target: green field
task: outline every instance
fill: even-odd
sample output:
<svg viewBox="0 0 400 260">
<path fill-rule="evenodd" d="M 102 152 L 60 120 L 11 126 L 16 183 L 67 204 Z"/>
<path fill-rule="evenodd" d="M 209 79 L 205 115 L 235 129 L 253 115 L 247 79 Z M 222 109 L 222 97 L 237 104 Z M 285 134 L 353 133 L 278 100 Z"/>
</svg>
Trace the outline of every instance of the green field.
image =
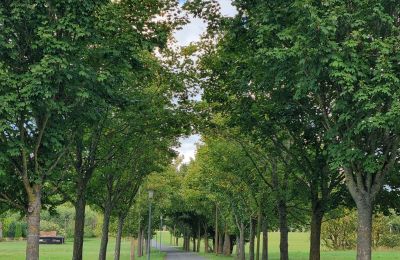
<svg viewBox="0 0 400 260">
<path fill-rule="evenodd" d="M 290 259 L 297 260 L 308 260 L 309 240 L 309 234 L 307 233 L 294 232 L 289 234 L 289 255 Z M 354 260 L 356 256 L 356 251 L 329 251 L 323 248 L 323 252 L 321 254 L 321 260 Z M 279 260 L 279 232 L 270 232 L 269 235 L 269 260 Z M 400 249 L 396 250 L 381 250 L 373 252 L 373 259 L 392 260 L 400 260 Z M 233 259 L 233 257 L 216 256 L 213 254 L 204 254 L 204 245 L 205 244 L 201 243 L 201 251 L 200 255 L 204 256 L 208 259 Z M 170 236 L 168 232 L 163 232 L 162 239 L 164 244 L 169 244 L 171 240 Z M 179 244 L 182 245 L 184 239 L 179 239 Z M 246 247 L 246 252 L 248 252 L 248 244 Z M 212 243 L 211 239 L 209 243 Z"/>
<path fill-rule="evenodd" d="M 62 245 L 40 245 L 40 260 L 70 260 L 72 257 L 72 249 L 73 245 L 72 241 L 66 241 L 66 243 Z M 0 260 L 25 260 L 25 251 L 26 241 L 17 241 L 15 242 L 0 242 Z M 86 260 L 98 259 L 99 248 L 100 246 L 100 239 L 86 239 L 84 242 L 84 249 L 83 258 Z M 123 239 L 121 246 L 121 260 L 128 260 L 130 255 L 130 240 Z M 107 259 L 114 259 L 114 244 L 115 242 L 113 238 L 110 238 L 109 244 L 108 248 Z M 164 258 L 164 253 L 160 254 L 160 253 L 156 251 L 152 253 L 151 258 L 153 260 L 160 260 Z M 144 257 L 137 259 L 146 259 Z"/>
<path fill-rule="evenodd" d="M 63 245 L 40 245 L 40 260 L 70 260 L 72 256 L 72 241 L 68 241 Z M 308 249 L 309 245 L 307 233 L 289 233 L 289 241 L 290 259 L 299 260 L 308 260 Z M 0 260 L 25 260 L 25 247 L 26 243 L 23 241 L 18 241 L 14 242 L 0 242 Z M 327 260 L 351 260 L 355 259 L 355 251 L 328 251 L 324 250 L 320 259 Z M 84 245 L 84 259 L 88 260 L 97 259 L 100 243 L 100 239 L 86 239 Z M 270 260 L 279 260 L 279 233 L 273 232 L 269 234 L 269 252 Z M 392 260 L 400 260 L 400 250 L 380 250 L 373 253 L 373 259 Z M 121 260 L 128 260 L 130 253 L 130 240 L 123 239 L 121 247 Z M 208 259 L 233 259 L 233 257 L 228 257 L 216 256 L 213 254 L 204 254 L 204 247 L 202 242 L 201 247 L 201 255 Z M 108 253 L 108 259 L 113 259 L 114 249 L 114 239 L 110 238 Z M 157 250 L 153 249 L 151 260 L 159 260 L 163 259 L 165 254 L 160 254 Z M 170 244 L 171 238 L 169 232 L 163 232 L 162 237 L 163 244 Z M 180 246 L 184 240 L 179 239 Z M 157 237 L 159 241 L 159 233 Z"/>
</svg>

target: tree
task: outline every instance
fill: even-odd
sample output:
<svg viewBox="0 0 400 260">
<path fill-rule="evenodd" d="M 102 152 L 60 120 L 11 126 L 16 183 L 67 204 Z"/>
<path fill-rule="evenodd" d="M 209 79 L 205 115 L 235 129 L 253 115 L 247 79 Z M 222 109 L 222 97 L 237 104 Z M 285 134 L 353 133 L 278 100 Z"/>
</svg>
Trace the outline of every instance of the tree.
<svg viewBox="0 0 400 260">
<path fill-rule="evenodd" d="M 35 4 L 27 3 L 17 3 L 10 1 L 3 1 L 0 6 L 1 28 L 0 36 L 1 42 L 0 70 L 1 86 L 0 95 L 1 103 L 0 107 L 1 155 L 2 161 L 6 161 L 6 179 L 14 181 L 20 189 L 15 193 L 22 196 L 17 198 L 11 194 L 3 194 L 2 198 L 25 212 L 28 222 L 27 259 L 39 259 L 39 238 L 40 212 L 44 198 L 43 189 L 47 180 L 52 177 L 60 161 L 66 152 L 67 146 L 68 127 L 66 121 L 69 117 L 69 112 L 76 104 L 82 86 L 74 84 L 80 80 L 76 74 L 80 73 L 83 66 L 77 64 L 76 58 L 87 43 L 89 38 L 88 31 L 92 28 L 93 12 L 102 2 L 87 4 L 77 1 L 73 3 L 59 4 L 46 1 L 39 1 Z"/>
<path fill-rule="evenodd" d="M 204 94 L 210 101 L 223 103 L 237 119 L 232 123 L 244 125 L 249 133 L 266 131 L 257 137 L 273 135 L 276 126 L 290 135 L 290 148 L 289 153 L 294 161 L 301 159 L 300 164 L 309 187 L 313 214 L 310 259 L 319 259 L 319 233 L 321 216 L 340 201 L 341 194 L 339 185 L 344 177 L 360 212 L 359 220 L 358 259 L 370 259 L 370 227 L 372 203 L 384 180 L 384 176 L 391 172 L 398 157 L 398 145 L 397 112 L 398 56 L 394 55 L 399 35 L 399 27 L 396 22 L 398 15 L 395 2 L 373 1 L 359 1 L 354 6 L 343 3 L 338 5 L 311 3 L 304 1 L 281 2 L 273 1 L 236 1 L 239 13 L 235 20 L 229 21 L 222 26 L 221 39 L 211 60 L 205 60 L 213 65 L 209 70 L 214 77 L 207 74 L 209 91 Z M 283 148 L 279 141 L 276 148 Z M 256 128 L 247 128 L 254 124 Z"/>
</svg>

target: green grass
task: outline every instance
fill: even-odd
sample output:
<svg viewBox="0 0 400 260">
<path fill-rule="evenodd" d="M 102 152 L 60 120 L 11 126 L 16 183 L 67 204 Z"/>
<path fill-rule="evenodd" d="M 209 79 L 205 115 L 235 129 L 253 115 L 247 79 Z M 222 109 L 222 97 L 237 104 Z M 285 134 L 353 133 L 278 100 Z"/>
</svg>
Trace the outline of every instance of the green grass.
<svg viewBox="0 0 400 260">
<path fill-rule="evenodd" d="M 308 260 L 309 240 L 309 233 L 294 232 L 289 234 L 289 255 L 290 259 L 297 260 Z M 356 253 L 354 250 L 350 251 L 330 251 L 325 248 L 322 248 L 321 259 L 324 260 L 354 260 L 356 257 Z M 279 260 L 279 232 L 270 232 L 269 235 L 269 260 Z M 373 259 L 386 260 L 400 260 L 400 250 L 398 249 L 396 250 L 378 250 L 373 252 Z M 216 259 L 219 260 L 230 259 L 234 259 L 231 257 L 217 256 L 213 254 L 204 254 L 204 243 L 202 240 L 200 254 L 206 258 L 212 260 Z M 163 232 L 162 238 L 163 244 L 170 244 L 170 236 L 169 232 Z M 179 239 L 179 244 L 181 247 L 184 239 Z M 248 243 L 246 246 L 246 252 L 248 252 Z M 210 244 L 213 242 L 210 240 Z M 235 247 L 234 250 L 235 253 Z"/>
<path fill-rule="evenodd" d="M 298 233 L 289 233 L 289 255 L 291 260 L 308 260 L 308 254 L 309 242 L 308 233 Z M 65 245 L 40 245 L 40 260 L 70 260 L 72 257 L 72 241 L 68 240 Z M 14 242 L 0 242 L 0 260 L 25 260 L 25 251 L 26 241 L 16 241 Z M 354 260 L 356 255 L 355 251 L 329 251 L 323 248 L 321 256 L 321 260 Z M 88 260 L 97 259 L 100 245 L 100 239 L 86 239 L 84 243 L 84 259 Z M 279 260 L 279 233 L 272 231 L 269 235 L 269 260 Z M 400 250 L 379 250 L 373 252 L 373 260 L 400 260 Z M 128 260 L 130 253 L 130 241 L 123 238 L 121 246 L 121 260 Z M 215 260 L 233 259 L 233 257 L 216 256 L 213 254 L 205 254 L 203 240 L 202 242 L 200 255 L 204 256 L 206 259 Z M 110 238 L 107 257 L 113 259 L 115 239 Z M 152 260 L 160 260 L 164 259 L 165 253 L 160 253 L 154 248 L 151 257 Z M 169 246 L 171 239 L 170 232 L 162 232 L 162 243 Z M 179 239 L 179 244 L 181 247 L 184 239 Z M 246 248 L 248 253 L 248 244 Z M 159 242 L 159 234 L 157 236 Z"/>
<path fill-rule="evenodd" d="M 70 260 L 72 257 L 72 249 L 73 245 L 72 241 L 68 240 L 65 244 L 61 245 L 40 245 L 40 260 Z M 14 241 L 10 242 L 0 242 L 0 260 L 25 260 L 25 253 L 26 241 Z M 86 239 L 84 242 L 83 259 L 90 260 L 99 258 L 98 256 L 100 245 L 100 239 Z M 121 243 L 121 260 L 126 260 L 130 259 L 130 241 L 124 238 Z M 107 259 L 114 259 L 114 249 L 115 239 L 110 237 L 107 255 Z M 165 253 L 160 253 L 154 250 L 151 255 L 151 260 L 160 260 L 164 259 Z M 146 259 L 144 257 L 137 259 Z"/>
</svg>

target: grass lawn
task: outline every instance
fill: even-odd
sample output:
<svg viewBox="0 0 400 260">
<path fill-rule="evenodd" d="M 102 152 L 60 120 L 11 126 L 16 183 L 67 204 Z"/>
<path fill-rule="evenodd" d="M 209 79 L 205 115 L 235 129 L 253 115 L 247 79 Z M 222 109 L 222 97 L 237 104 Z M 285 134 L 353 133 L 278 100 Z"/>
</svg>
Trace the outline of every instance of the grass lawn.
<svg viewBox="0 0 400 260">
<path fill-rule="evenodd" d="M 70 260 L 72 257 L 72 252 L 73 244 L 71 240 L 67 240 L 65 244 L 61 245 L 40 245 L 40 260 Z M 26 241 L 15 241 L 11 242 L 0 242 L 0 260 L 25 260 L 25 253 Z M 84 243 L 83 258 L 87 260 L 97 259 L 99 251 L 100 245 L 100 239 L 85 239 Z M 121 260 L 130 260 L 130 241 L 126 239 L 123 239 L 121 245 Z M 112 238 L 110 238 L 107 255 L 107 259 L 114 259 L 114 248 L 115 240 Z M 151 254 L 151 260 L 160 260 L 164 259 L 165 254 L 156 251 Z M 137 259 L 147 259 L 143 257 Z"/>
<path fill-rule="evenodd" d="M 289 233 L 289 253 L 290 259 L 297 260 L 308 260 L 308 252 L 309 242 L 308 233 Z M 40 245 L 40 260 L 70 260 L 72 256 L 72 241 L 68 240 L 65 245 Z M 0 260 L 25 260 L 25 251 L 26 241 L 16 241 L 14 242 L 0 242 Z M 351 260 L 355 259 L 356 251 L 328 251 L 323 249 L 321 260 Z M 86 239 L 84 243 L 84 259 L 88 260 L 97 259 L 100 245 L 100 239 Z M 269 260 L 279 260 L 279 233 L 273 232 L 269 234 Z M 400 260 L 400 249 L 396 250 L 379 250 L 373 252 L 373 260 Z M 130 240 L 123 239 L 121 247 L 121 260 L 128 260 L 130 253 Z M 204 244 L 202 242 L 200 255 L 208 259 L 213 260 L 233 259 L 233 257 L 214 256 L 214 254 L 204 254 Z M 110 238 L 107 257 L 113 259 L 115 239 Z M 162 243 L 169 246 L 171 239 L 170 232 L 162 232 Z M 154 249 L 150 259 L 155 260 L 160 260 L 164 259 L 165 253 L 160 253 Z M 179 244 L 181 247 L 184 239 L 179 239 Z M 159 242 L 159 232 L 157 236 Z M 144 257 L 138 259 L 147 259 Z M 246 249 L 248 252 L 248 244 Z"/>
<path fill-rule="evenodd" d="M 289 255 L 290 259 L 297 260 L 308 260 L 309 240 L 309 234 L 307 233 L 294 232 L 289 234 Z M 354 260 L 356 257 L 356 251 L 329 251 L 322 247 L 321 260 Z M 269 260 L 279 260 L 279 232 L 270 232 L 269 235 Z M 386 260 L 400 260 L 400 249 L 395 250 L 379 250 L 373 252 L 373 259 Z M 200 254 L 206 258 L 212 260 L 216 259 L 220 260 L 227 259 L 234 259 L 232 257 L 217 256 L 213 254 L 204 254 L 204 244 L 202 240 Z M 163 232 L 162 236 L 162 240 L 164 244 L 170 244 L 171 239 L 169 232 Z M 183 239 L 179 239 L 179 246 L 180 244 L 182 247 Z M 248 252 L 248 243 L 246 246 L 246 252 Z M 213 242 L 210 240 L 210 244 Z M 235 253 L 235 247 L 234 250 Z"/>
</svg>

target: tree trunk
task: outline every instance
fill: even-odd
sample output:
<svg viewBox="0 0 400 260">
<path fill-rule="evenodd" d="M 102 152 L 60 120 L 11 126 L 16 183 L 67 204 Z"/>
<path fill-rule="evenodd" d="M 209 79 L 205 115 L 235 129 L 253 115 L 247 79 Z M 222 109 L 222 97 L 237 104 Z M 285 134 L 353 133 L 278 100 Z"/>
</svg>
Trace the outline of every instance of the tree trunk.
<svg viewBox="0 0 400 260">
<path fill-rule="evenodd" d="M 179 246 L 179 238 L 180 237 L 176 236 L 175 241 L 175 245 L 178 246 Z"/>
<path fill-rule="evenodd" d="M 84 183 L 80 181 L 77 185 L 78 185 L 77 190 L 77 200 L 76 200 L 74 205 L 75 209 L 75 223 L 74 234 L 73 255 L 73 260 L 82 260 L 83 245 L 84 231 L 85 218 L 86 196 L 86 187 L 85 183 Z"/>
<path fill-rule="evenodd" d="M 260 203 L 259 210 L 257 218 L 257 231 L 256 237 L 257 235 L 256 253 L 256 260 L 259 260 L 260 254 L 260 239 L 262 220 L 262 216 L 261 205 Z"/>
<path fill-rule="evenodd" d="M 372 204 L 364 202 L 357 202 L 358 218 L 357 242 L 357 260 L 371 260 L 372 233 Z"/>
<path fill-rule="evenodd" d="M 130 260 L 135 260 L 135 240 L 133 236 L 131 239 L 131 247 L 130 256 Z"/>
<path fill-rule="evenodd" d="M 171 239 L 170 244 L 173 245 L 173 237 L 176 237 L 176 227 L 174 224 L 173 233 L 171 235 Z"/>
<path fill-rule="evenodd" d="M 357 260 L 371 260 L 372 232 L 372 216 L 373 202 L 377 194 L 381 188 L 385 177 L 385 172 L 376 173 L 374 177 L 371 175 L 364 176 L 359 172 L 353 172 L 353 170 L 345 167 L 344 171 L 346 179 L 346 185 L 357 207 L 358 216 L 357 239 Z M 385 168 L 387 172 L 392 167 L 396 157 L 394 156 Z"/>
<path fill-rule="evenodd" d="M 206 253 L 210 252 L 208 250 L 209 245 L 208 236 L 207 224 L 204 224 L 204 252 Z"/>
<path fill-rule="evenodd" d="M 186 244 L 185 251 L 190 251 L 190 236 L 188 235 L 186 235 Z"/>
<path fill-rule="evenodd" d="M 108 241 L 109 228 L 111 213 L 111 205 L 106 205 L 105 208 L 104 212 L 104 216 L 102 230 L 101 243 L 99 253 L 99 260 L 105 260 L 107 251 Z"/>
<path fill-rule="evenodd" d="M 312 208 L 311 230 L 310 237 L 310 250 L 309 259 L 312 260 L 320 260 L 320 253 L 321 231 L 321 227 L 323 215 L 322 211 L 318 203 L 312 203 L 315 204 Z"/>
<path fill-rule="evenodd" d="M 196 247 L 197 249 L 196 244 L 196 238 L 197 237 L 193 236 L 193 252 L 196 252 Z"/>
<path fill-rule="evenodd" d="M 262 222 L 262 226 L 263 240 L 262 259 L 263 260 L 268 260 L 268 228 L 267 221 L 265 218 Z"/>
<path fill-rule="evenodd" d="M 198 226 L 198 237 L 197 242 L 198 240 L 197 245 L 196 252 L 200 252 L 201 236 L 201 226 L 199 221 Z"/>
<path fill-rule="evenodd" d="M 222 254 L 223 252 L 223 238 L 224 234 L 221 232 L 219 232 L 218 241 L 218 254 Z"/>
<path fill-rule="evenodd" d="M 239 259 L 240 255 L 239 256 L 240 252 L 239 252 L 240 250 L 240 246 L 239 241 L 240 243 L 240 238 L 237 234 L 236 237 L 236 259 Z"/>
<path fill-rule="evenodd" d="M 255 258 L 255 229 L 256 227 L 254 219 L 251 216 L 250 221 L 250 227 L 249 250 L 249 258 L 250 260 L 254 260 Z"/>
<path fill-rule="evenodd" d="M 121 241 L 123 229 L 124 222 L 125 218 L 121 216 L 119 216 L 118 219 L 118 227 L 116 239 L 115 252 L 114 256 L 114 260 L 119 260 L 120 258 Z"/>
<path fill-rule="evenodd" d="M 280 236 L 280 260 L 287 260 L 289 259 L 288 254 L 288 235 L 287 214 L 287 207 L 285 201 L 281 199 L 278 203 L 279 218 Z"/>
<path fill-rule="evenodd" d="M 239 260 L 245 260 L 245 233 L 244 226 L 243 222 L 240 223 L 240 227 L 239 246 Z"/>
<path fill-rule="evenodd" d="M 219 253 L 218 248 L 219 243 L 218 238 L 219 238 L 218 231 L 218 207 L 216 204 L 215 213 L 215 231 L 214 248 L 214 253 L 218 254 Z"/>
<path fill-rule="evenodd" d="M 41 187 L 36 184 L 28 195 L 29 203 L 27 213 L 27 218 L 28 232 L 27 239 L 26 256 L 26 260 L 39 260 L 39 246 L 40 226 L 40 222 L 41 200 Z"/>
<path fill-rule="evenodd" d="M 145 243 L 145 238 L 144 229 L 142 229 L 141 234 L 141 255 L 143 256 L 145 253 L 145 247 L 144 249 Z"/>
<path fill-rule="evenodd" d="M 139 227 L 138 235 L 138 239 L 137 237 L 138 242 L 137 249 L 137 253 L 138 257 L 139 257 L 143 256 L 142 247 L 142 242 L 141 231 Z"/>
<path fill-rule="evenodd" d="M 1 220 L 0 222 L 0 242 L 2 240 L 3 236 L 3 226 Z"/>
<path fill-rule="evenodd" d="M 230 256 L 231 254 L 231 245 L 230 236 L 228 232 L 226 230 L 225 232 L 225 236 L 224 240 L 223 253 L 225 256 Z"/>
</svg>

